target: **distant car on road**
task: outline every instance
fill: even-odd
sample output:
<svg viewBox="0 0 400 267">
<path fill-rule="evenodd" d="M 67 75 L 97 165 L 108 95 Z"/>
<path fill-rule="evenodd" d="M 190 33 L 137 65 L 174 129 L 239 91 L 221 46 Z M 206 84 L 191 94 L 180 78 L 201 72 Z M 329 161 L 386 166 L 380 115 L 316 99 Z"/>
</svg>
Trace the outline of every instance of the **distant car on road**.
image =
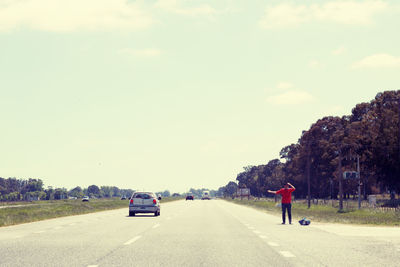
<svg viewBox="0 0 400 267">
<path fill-rule="evenodd" d="M 200 199 L 205 200 L 210 200 L 211 198 L 209 192 L 210 191 L 204 191 L 202 195 L 202 198 Z"/>
<path fill-rule="evenodd" d="M 194 195 L 190 193 L 186 195 L 186 200 L 194 200 Z"/>
<path fill-rule="evenodd" d="M 127 199 L 126 196 L 121 196 L 121 200 L 126 200 Z"/>
<path fill-rule="evenodd" d="M 84 196 L 82 199 L 83 202 L 88 202 L 89 200 L 89 196 Z"/>
<path fill-rule="evenodd" d="M 159 216 L 160 214 L 160 205 L 159 201 L 162 197 L 157 197 L 154 193 L 150 192 L 134 192 L 130 199 L 129 206 L 129 216 L 134 216 L 138 213 L 154 213 L 154 216 Z"/>
</svg>

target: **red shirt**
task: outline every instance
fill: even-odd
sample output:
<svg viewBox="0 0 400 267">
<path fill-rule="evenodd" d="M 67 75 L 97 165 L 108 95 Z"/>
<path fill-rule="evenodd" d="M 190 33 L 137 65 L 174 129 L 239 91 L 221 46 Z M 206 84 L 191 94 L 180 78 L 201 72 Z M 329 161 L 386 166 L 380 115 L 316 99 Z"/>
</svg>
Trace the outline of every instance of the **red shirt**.
<svg viewBox="0 0 400 267">
<path fill-rule="evenodd" d="M 284 204 L 288 204 L 291 203 L 291 195 L 294 190 L 295 192 L 295 189 L 293 188 L 289 188 L 287 189 L 283 188 L 279 190 L 275 193 L 278 194 L 282 195 L 282 201 L 280 201 Z"/>
</svg>

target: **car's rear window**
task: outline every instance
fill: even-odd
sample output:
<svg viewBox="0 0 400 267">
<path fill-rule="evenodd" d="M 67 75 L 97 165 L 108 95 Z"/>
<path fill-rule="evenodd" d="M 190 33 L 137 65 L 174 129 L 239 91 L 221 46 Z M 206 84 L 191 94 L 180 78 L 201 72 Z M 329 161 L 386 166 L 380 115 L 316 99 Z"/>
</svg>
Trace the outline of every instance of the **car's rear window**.
<svg viewBox="0 0 400 267">
<path fill-rule="evenodd" d="M 145 193 L 135 193 L 133 196 L 133 198 L 146 199 L 150 199 L 155 197 L 151 194 Z"/>
</svg>

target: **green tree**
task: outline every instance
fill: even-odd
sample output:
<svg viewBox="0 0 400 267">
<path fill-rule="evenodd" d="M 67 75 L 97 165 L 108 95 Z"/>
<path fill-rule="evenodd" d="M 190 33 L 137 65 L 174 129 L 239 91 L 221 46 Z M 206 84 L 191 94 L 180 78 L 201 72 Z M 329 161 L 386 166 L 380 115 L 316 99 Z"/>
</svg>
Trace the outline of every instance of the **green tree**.
<svg viewBox="0 0 400 267">
<path fill-rule="evenodd" d="M 78 198 L 82 198 L 84 195 L 82 188 L 79 186 L 78 186 L 74 188 L 69 191 L 68 194 L 70 196 Z"/>
<path fill-rule="evenodd" d="M 235 182 L 231 181 L 223 188 L 225 188 L 224 192 L 224 196 L 231 197 L 235 195 L 237 191 L 238 186 Z"/>
<path fill-rule="evenodd" d="M 100 188 L 96 185 L 91 185 L 87 188 L 87 192 L 90 196 L 94 196 L 99 197 L 100 195 Z"/>
</svg>

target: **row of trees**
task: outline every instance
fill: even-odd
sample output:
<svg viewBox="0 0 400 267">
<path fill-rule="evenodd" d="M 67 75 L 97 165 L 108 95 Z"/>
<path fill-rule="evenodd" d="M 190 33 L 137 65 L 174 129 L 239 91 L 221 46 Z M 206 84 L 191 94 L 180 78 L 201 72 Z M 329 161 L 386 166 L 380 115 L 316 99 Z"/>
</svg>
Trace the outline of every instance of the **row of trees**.
<svg viewBox="0 0 400 267">
<path fill-rule="evenodd" d="M 0 201 L 16 201 L 25 200 L 29 201 L 34 200 L 42 200 L 65 199 L 69 197 L 75 197 L 80 198 L 86 195 L 99 198 L 105 197 L 108 198 L 112 197 L 131 196 L 134 190 L 130 189 L 120 189 L 115 186 L 103 186 L 91 185 L 85 189 L 78 186 L 70 190 L 63 188 L 55 188 L 49 187 L 45 190 L 43 182 L 41 179 L 33 179 L 1 178 L 0 176 Z"/>
<path fill-rule="evenodd" d="M 124 196 L 128 197 L 132 195 L 134 191 L 135 190 L 129 189 L 119 189 L 118 187 L 114 186 L 103 186 L 91 185 L 86 188 L 82 188 L 78 186 L 72 189 L 67 192 L 69 197 L 70 196 L 80 198 L 87 195 L 87 196 L 92 197 L 101 198 L 106 197 L 104 198 L 119 197 Z"/>
<path fill-rule="evenodd" d="M 29 200 L 33 198 L 42 199 L 46 197 L 46 193 L 43 188 L 43 183 L 41 179 L 33 179 L 29 178 L 28 180 L 13 178 L 9 178 L 5 179 L 0 177 L 0 201 L 11 201 L 22 200 L 24 199 Z"/>
<path fill-rule="evenodd" d="M 342 183 L 344 196 L 348 197 L 355 194 L 358 186 L 358 180 L 347 179 L 340 182 L 343 171 L 356 171 L 356 158 L 359 157 L 363 197 L 371 193 L 380 193 L 390 191 L 392 199 L 400 190 L 400 91 L 387 91 L 376 95 L 375 99 L 367 103 L 360 103 L 353 108 L 351 115 L 340 117 L 325 117 L 312 124 L 309 130 L 303 132 L 298 141 L 283 148 L 280 152 L 280 159 L 274 159 L 263 165 L 245 167 L 243 172 L 239 173 L 236 178 L 239 187 L 250 188 L 252 195 L 259 196 L 265 195 L 267 189 L 279 188 L 285 182 L 291 182 L 297 186 L 296 196 L 304 198 L 308 193 L 308 186 L 307 179 L 310 178 L 311 194 L 312 198 L 337 198 L 339 191 L 339 182 Z M 234 183 L 231 182 L 218 190 L 228 196 L 234 194 Z"/>
<path fill-rule="evenodd" d="M 170 191 L 169 190 L 165 190 L 165 191 L 156 192 L 156 194 L 161 196 L 164 197 L 170 197 L 171 195 Z"/>
<path fill-rule="evenodd" d="M 217 191 L 217 196 L 228 197 L 232 197 L 236 194 L 238 186 L 236 182 L 230 181 L 227 185 L 220 187 Z"/>
<path fill-rule="evenodd" d="M 92 198 L 107 198 L 124 196 L 129 197 L 133 194 L 134 190 L 130 189 L 121 189 L 115 186 L 103 186 L 91 185 L 85 188 L 78 186 L 69 190 L 65 188 L 57 188 L 49 187 L 45 189 L 42 179 L 33 179 L 1 178 L 0 176 L 0 201 L 22 201 L 43 200 L 66 199 L 70 197 L 82 198 L 84 196 L 88 196 Z M 156 192 L 163 197 L 179 197 L 180 193 L 175 193 L 171 194 L 169 190 Z M 202 192 L 208 189 L 190 189 L 194 194 L 201 196 Z M 210 193 L 215 195 L 215 191 L 211 190 Z"/>
<path fill-rule="evenodd" d="M 213 197 L 218 196 L 218 192 L 216 190 L 212 190 L 205 188 L 198 189 L 192 188 L 190 188 L 189 193 L 191 193 L 193 194 L 195 198 L 201 198 L 204 192 L 207 191 L 208 191 L 211 197 Z"/>
</svg>

